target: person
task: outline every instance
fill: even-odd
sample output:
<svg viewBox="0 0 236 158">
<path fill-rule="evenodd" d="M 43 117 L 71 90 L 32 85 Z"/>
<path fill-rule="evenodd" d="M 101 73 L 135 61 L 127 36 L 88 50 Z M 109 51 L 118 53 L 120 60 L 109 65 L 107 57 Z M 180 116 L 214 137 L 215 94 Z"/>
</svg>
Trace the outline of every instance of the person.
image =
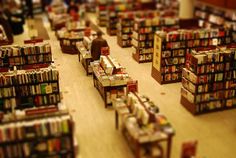
<svg viewBox="0 0 236 158">
<path fill-rule="evenodd" d="M 97 38 L 96 38 L 92 41 L 91 48 L 91 54 L 93 62 L 95 60 L 99 60 L 100 58 L 101 52 L 101 48 L 104 47 L 108 47 L 108 44 L 106 40 L 102 38 L 102 33 L 103 32 L 99 31 L 97 33 Z"/>
</svg>

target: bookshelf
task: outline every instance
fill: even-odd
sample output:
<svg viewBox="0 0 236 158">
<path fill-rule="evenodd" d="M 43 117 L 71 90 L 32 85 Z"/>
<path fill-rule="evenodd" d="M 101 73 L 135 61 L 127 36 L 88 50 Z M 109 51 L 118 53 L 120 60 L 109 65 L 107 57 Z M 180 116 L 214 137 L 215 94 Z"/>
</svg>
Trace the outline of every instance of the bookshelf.
<svg viewBox="0 0 236 158">
<path fill-rule="evenodd" d="M 92 74 L 92 68 L 90 64 L 90 63 L 92 60 L 91 51 L 90 53 L 91 47 L 91 46 L 93 39 L 95 39 L 97 36 L 96 32 L 92 32 L 92 33 L 89 37 L 85 36 L 84 35 L 83 42 L 77 42 L 76 45 L 78 52 L 79 63 L 81 61 L 82 64 L 86 71 L 87 76 L 91 74 Z"/>
<path fill-rule="evenodd" d="M 117 28 L 118 18 L 118 14 L 119 12 L 123 12 L 130 11 L 134 9 L 134 5 L 132 0 L 127 0 L 120 2 L 116 2 L 112 3 L 108 6 L 107 7 L 107 21 L 106 30 L 108 35 L 112 36 L 117 34 Z"/>
<path fill-rule="evenodd" d="M 123 13 L 119 13 L 118 15 L 119 17 L 117 25 L 117 42 L 119 46 L 124 47 L 130 47 L 132 46 L 131 39 L 132 41 L 132 36 L 134 21 L 134 16 L 135 12 L 127 12 Z"/>
<path fill-rule="evenodd" d="M 72 117 L 66 112 L 45 113 L 37 116 L 33 115 L 28 115 L 24 112 L 22 111 L 19 113 L 24 113 L 23 116 L 16 115 L 16 117 L 11 117 L 7 119 L 2 118 L 0 130 L 1 134 L 0 145 L 0 156 L 5 158 L 10 157 L 21 157 L 25 158 L 30 157 L 54 157 L 73 158 L 75 157 L 74 140 L 74 130 Z"/>
<path fill-rule="evenodd" d="M 148 17 L 152 17 L 160 15 L 158 11 L 147 10 L 145 11 L 130 11 L 118 13 L 119 21 L 118 19 L 117 30 L 117 42 L 119 46 L 124 47 L 131 47 L 132 45 L 132 36 L 134 28 L 134 20 L 135 18 Z"/>
<path fill-rule="evenodd" d="M 195 11 L 194 9 L 195 18 L 196 16 L 199 20 L 199 26 L 209 28 L 216 27 L 220 27 L 224 26 L 231 29 L 233 32 L 233 40 L 236 41 L 236 14 L 234 10 L 226 9 L 227 8 L 222 8 L 205 3 L 201 2 L 197 2 L 195 6 Z"/>
<path fill-rule="evenodd" d="M 37 65 L 49 65 L 52 63 L 52 59 L 51 48 L 50 44 L 46 42 L 40 42 L 42 43 L 25 44 L 27 45 L 19 46 L 15 45 L 5 46 L 0 47 L 0 57 L 1 55 L 0 62 L 0 69 L 1 71 L 5 69 L 13 68 L 14 66 L 18 69 L 23 69 L 27 67 L 37 67 Z"/>
<path fill-rule="evenodd" d="M 186 53 L 192 49 L 199 48 L 204 48 L 228 44 L 230 44 L 232 41 L 231 31 L 227 29 L 195 29 L 191 30 L 184 29 L 180 30 L 172 31 L 171 32 L 157 31 L 155 34 L 154 49 L 154 54 L 152 70 L 152 76 L 158 83 L 163 84 L 173 83 L 181 81 L 182 72 L 182 68 L 184 67 L 186 59 Z"/>
<path fill-rule="evenodd" d="M 95 61 L 91 63 L 93 71 L 93 79 L 94 87 L 97 88 L 105 103 L 105 108 L 106 108 L 113 103 L 111 102 L 116 98 L 124 95 L 126 86 L 127 86 L 127 83 L 130 79 L 129 75 L 127 74 L 125 70 L 115 59 L 110 56 L 101 56 L 99 61 Z"/>
<path fill-rule="evenodd" d="M 25 70 L 17 70 L 1 73 L 0 80 L 1 80 L 0 85 L 0 111 L 9 112 L 13 109 L 23 109 L 32 107 L 36 107 L 53 105 L 57 105 L 60 101 L 59 76 L 59 71 L 52 67 L 47 68 L 43 68 L 36 70 L 37 69 Z"/>
<path fill-rule="evenodd" d="M 139 63 L 141 63 L 152 62 L 153 58 L 154 35 L 155 31 L 160 30 L 167 28 L 178 28 L 178 19 L 173 17 L 171 18 L 162 18 L 158 16 L 154 17 L 150 17 L 140 18 L 135 18 L 134 29 L 132 36 L 132 44 L 135 50 L 135 52 L 133 54 L 133 58 Z"/>
<path fill-rule="evenodd" d="M 97 17 L 97 22 L 99 26 L 104 27 L 106 26 L 107 22 L 107 4 L 106 2 L 102 3 L 101 2 L 97 5 L 96 9 L 96 13 L 98 18 Z"/>
<path fill-rule="evenodd" d="M 122 118 L 122 128 L 121 130 L 136 158 L 150 157 L 155 158 L 171 158 L 171 151 L 172 139 L 175 133 L 173 128 L 165 116 L 159 112 L 159 107 L 154 103 L 147 97 L 140 94 L 136 92 L 131 92 L 125 97 L 119 98 L 114 102 L 114 106 L 116 111 L 115 119 L 117 124 L 119 124 L 118 120 L 120 115 Z"/>
<path fill-rule="evenodd" d="M 205 51 L 198 51 L 192 50 L 190 54 L 188 54 L 186 65 L 182 72 L 183 77 L 182 77 L 181 100 L 181 104 L 189 111 L 193 114 L 201 114 L 235 108 L 236 106 L 236 69 L 236 47 L 232 48 L 219 48 L 211 50 Z"/>
</svg>

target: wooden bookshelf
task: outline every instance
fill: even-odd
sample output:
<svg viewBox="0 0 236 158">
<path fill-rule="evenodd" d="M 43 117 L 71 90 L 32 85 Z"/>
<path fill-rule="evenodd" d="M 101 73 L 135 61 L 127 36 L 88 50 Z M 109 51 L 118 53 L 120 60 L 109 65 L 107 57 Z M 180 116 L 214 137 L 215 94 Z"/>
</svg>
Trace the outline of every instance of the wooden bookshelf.
<svg viewBox="0 0 236 158">
<path fill-rule="evenodd" d="M 183 69 L 183 73 L 181 93 L 181 104 L 189 111 L 193 114 L 201 114 L 211 112 L 220 111 L 228 109 L 236 108 L 236 92 L 235 94 L 236 86 L 235 82 L 236 76 L 236 48 L 221 48 L 217 49 L 205 51 L 193 51 L 188 55 L 186 63 L 186 68 Z"/>
<path fill-rule="evenodd" d="M 160 30 L 167 28 L 178 28 L 178 19 L 174 18 L 175 17 L 169 18 L 162 18 L 158 16 L 154 17 L 152 16 L 150 17 L 140 18 L 136 18 L 135 21 L 134 26 L 134 30 L 132 36 L 132 44 L 135 50 L 135 52 L 133 54 L 133 58 L 139 63 L 152 62 L 153 58 L 154 35 L 155 31 Z"/>
<path fill-rule="evenodd" d="M 105 27 L 107 23 L 107 3 L 100 3 L 98 4 L 97 5 L 96 10 L 97 18 L 98 16 L 97 21 L 98 25 L 102 27 Z"/>
<path fill-rule="evenodd" d="M 7 137 L 1 137 L 0 144 L 0 156 L 3 157 L 58 157 L 73 158 L 75 157 L 74 142 L 74 130 L 72 117 L 68 113 L 56 112 L 57 113 L 52 113 L 34 116 L 26 115 L 22 117 L 10 119 L 11 120 L 2 120 L 1 125 L 2 125 L 0 129 L 1 133 L 7 133 L 10 135 Z M 15 125 L 18 128 L 14 128 Z M 58 128 L 61 127 L 61 129 Z"/>
<path fill-rule="evenodd" d="M 197 2 L 195 6 L 195 12 L 194 10 L 195 17 L 199 19 L 199 25 L 202 27 L 212 28 L 213 27 L 220 27 L 224 26 L 231 29 L 233 32 L 233 40 L 236 41 L 236 14 L 234 10 L 232 10 L 220 7 L 215 6 L 210 4 L 199 2 Z M 230 4 L 232 5 L 231 2 Z"/>
<path fill-rule="evenodd" d="M 51 64 L 52 62 L 52 57 L 51 48 L 50 44 L 46 42 L 35 43 L 33 42 L 32 44 L 32 40 L 28 40 L 30 41 L 26 41 L 26 43 L 29 42 L 28 44 L 21 46 L 15 46 L 17 45 L 11 46 L 4 46 L 0 47 L 0 57 L 1 55 L 0 64 L 0 69 L 4 69 L 6 68 L 11 69 L 14 67 L 16 67 L 18 69 L 24 69 L 24 67 L 33 67 L 39 65 L 46 64 L 47 66 Z"/>
<path fill-rule="evenodd" d="M 124 2 L 115 2 L 110 4 L 107 8 L 107 21 L 106 30 L 108 35 L 112 36 L 117 34 L 117 30 L 118 16 L 119 18 L 118 14 L 121 12 L 124 12 L 133 10 L 134 8 L 133 0 L 127 0 Z"/>
<path fill-rule="evenodd" d="M 124 47 L 131 47 L 132 45 L 131 41 L 132 39 L 132 35 L 134 23 L 134 17 L 135 12 L 125 12 L 127 13 L 122 13 L 118 14 L 119 17 L 117 27 L 117 42 L 119 46 Z"/>
<path fill-rule="evenodd" d="M 57 105 L 61 100 L 60 96 L 59 81 L 59 71 L 54 68 L 47 67 L 49 68 L 43 68 L 36 70 L 32 69 L 30 70 L 24 70 L 10 71 L 6 73 L 1 74 L 0 92 L 1 90 L 0 103 L 1 101 L 0 107 L 0 111 L 6 112 L 10 112 L 14 109 L 24 109 L 34 107 L 46 106 L 53 105 Z"/>
<path fill-rule="evenodd" d="M 186 57 L 186 53 L 192 50 L 190 49 L 205 48 L 212 47 L 221 45 L 230 44 L 232 41 L 231 31 L 227 29 L 201 29 L 189 30 L 180 30 L 169 32 L 168 33 L 163 31 L 157 31 L 155 35 L 154 46 L 154 54 L 152 72 L 152 77 L 157 80 L 158 83 L 163 84 L 171 83 L 180 82 L 182 77 L 182 69 L 185 65 Z"/>
</svg>

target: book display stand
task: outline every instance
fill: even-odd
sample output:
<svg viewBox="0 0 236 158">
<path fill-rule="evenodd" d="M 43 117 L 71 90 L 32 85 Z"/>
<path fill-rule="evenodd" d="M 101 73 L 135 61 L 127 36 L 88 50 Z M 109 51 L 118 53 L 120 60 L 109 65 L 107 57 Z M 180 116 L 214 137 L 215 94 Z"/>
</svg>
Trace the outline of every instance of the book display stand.
<svg viewBox="0 0 236 158">
<path fill-rule="evenodd" d="M 189 111 L 193 114 L 200 114 L 229 109 L 235 108 L 236 106 L 236 47 L 232 48 L 221 48 L 205 51 L 197 51 L 193 50 L 188 55 L 186 63 L 186 68 L 184 68 L 182 73 L 183 77 L 182 79 L 181 98 L 181 104 Z"/>
<path fill-rule="evenodd" d="M 76 47 L 76 42 L 83 41 L 84 33 L 84 28 L 81 27 L 81 28 L 77 30 L 69 31 L 66 29 L 65 28 L 58 31 L 57 32 L 58 38 L 60 42 L 61 49 L 63 53 L 72 54 L 78 54 L 78 51 Z"/>
<path fill-rule="evenodd" d="M 135 18 L 155 16 L 159 15 L 159 12 L 157 11 L 147 10 L 145 11 L 131 11 L 118 13 L 119 21 L 118 19 L 117 30 L 117 42 L 119 46 L 124 47 L 131 47 L 132 45 L 132 36 L 134 28 L 134 20 Z"/>
<path fill-rule="evenodd" d="M 232 38 L 230 30 L 226 29 L 193 29 L 195 30 L 181 29 L 183 30 L 172 31 L 170 32 L 158 31 L 155 33 L 154 48 L 154 54 L 152 70 L 152 76 L 158 83 L 163 84 L 173 83 L 181 81 L 182 73 L 182 68 L 184 67 L 186 59 L 186 53 L 192 49 L 223 45 L 232 43 Z"/>
<path fill-rule="evenodd" d="M 107 5 L 110 3 L 108 2 L 103 1 L 105 2 L 101 3 L 103 2 L 98 2 L 96 9 L 96 13 L 98 18 L 97 17 L 97 22 L 99 26 L 104 27 L 106 26 L 107 22 Z"/>
<path fill-rule="evenodd" d="M 153 57 L 153 51 L 154 37 L 155 31 L 160 30 L 167 28 L 173 28 L 177 29 L 178 27 L 178 19 L 173 17 L 169 18 L 161 18 L 161 17 L 157 15 L 158 16 L 152 16 L 144 18 L 137 18 L 135 19 L 133 35 L 132 36 L 132 44 L 135 49 L 135 51 L 133 54 L 133 58 L 139 63 L 153 62 L 152 61 Z"/>
<path fill-rule="evenodd" d="M 95 61 L 90 64 L 92 64 L 93 74 L 93 81 L 94 85 L 97 89 L 101 95 L 105 103 L 105 107 L 106 109 L 108 105 L 111 105 L 113 99 L 123 95 L 125 94 L 125 89 L 127 85 L 127 83 L 130 79 L 129 75 L 125 72 L 124 68 L 120 66 L 120 64 L 114 59 L 110 56 L 106 56 L 102 56 L 100 57 L 100 61 Z"/>
<path fill-rule="evenodd" d="M 55 157 L 74 158 L 76 154 L 74 148 L 74 130 L 72 117 L 70 116 L 68 112 L 64 111 L 51 112 L 44 110 L 44 113 L 39 113 L 39 115 L 36 111 L 33 115 L 30 112 L 34 110 L 22 111 L 17 111 L 15 115 L 5 116 L 1 119 L 1 123 L 0 132 L 2 133 L 0 141 L 0 156 L 5 158 L 10 157 L 24 157 L 22 158 L 31 157 Z"/>
<path fill-rule="evenodd" d="M 51 47 L 49 43 L 45 42 L 40 42 L 43 40 L 37 39 L 33 40 L 29 40 L 25 41 L 26 45 L 22 46 L 15 46 L 17 45 L 11 46 L 4 46 L 0 47 L 0 57 L 1 55 L 0 64 L 0 70 L 6 69 L 6 70 L 10 68 L 11 70 L 14 66 L 18 69 L 35 68 L 36 68 L 44 66 L 45 67 L 49 66 L 52 62 L 52 60 Z M 41 41 L 38 43 L 36 42 Z"/>
<path fill-rule="evenodd" d="M 91 52 L 90 52 L 92 40 L 96 38 L 96 33 L 94 33 L 96 32 L 92 33 L 92 35 L 88 37 L 84 36 L 83 41 L 84 42 L 77 42 L 76 45 L 78 52 L 79 63 L 81 60 L 81 62 L 83 66 L 86 71 L 86 75 L 88 76 L 88 75 L 92 74 L 93 70 L 92 72 L 92 68 L 90 64 L 90 63 L 92 60 Z"/>
<path fill-rule="evenodd" d="M 124 98 L 119 98 L 114 102 L 115 112 L 116 127 L 120 126 L 119 125 L 119 116 L 122 116 L 122 132 L 128 143 L 130 147 L 134 153 L 136 158 L 150 157 L 157 158 L 171 158 L 171 152 L 172 138 L 175 134 L 174 130 L 169 122 L 165 116 L 159 113 L 159 108 L 145 96 L 142 96 L 136 92 L 131 92 Z"/>
<path fill-rule="evenodd" d="M 25 40 L 26 45 L 22 46 L 4 46 L 0 47 L 2 69 L 6 68 L 6 72 L 0 73 L 0 119 L 1 123 L 0 130 L 0 157 L 8 158 L 13 157 L 20 157 L 24 158 L 31 157 L 52 157 L 75 158 L 76 154 L 74 135 L 74 126 L 72 118 L 62 105 L 60 104 L 61 98 L 59 84 L 59 71 L 52 65 L 50 65 L 52 61 L 51 46 L 47 43 L 42 41 L 42 39 Z M 7 70 L 12 66 L 14 70 Z"/>
<path fill-rule="evenodd" d="M 107 21 L 106 30 L 108 35 L 112 36 L 117 34 L 117 30 L 118 16 L 119 18 L 118 14 L 121 12 L 124 12 L 133 10 L 134 8 L 134 4 L 133 0 L 124 0 L 126 1 L 118 2 L 114 2 L 107 6 Z"/>
<path fill-rule="evenodd" d="M 233 39 L 236 43 L 236 15 L 235 11 L 214 6 L 201 2 L 198 1 L 195 6 L 195 10 L 194 13 L 195 17 L 199 19 L 199 26 L 209 28 L 220 27 L 224 26 L 231 29 L 233 34 Z M 232 4 L 231 5 L 232 7 Z"/>
</svg>

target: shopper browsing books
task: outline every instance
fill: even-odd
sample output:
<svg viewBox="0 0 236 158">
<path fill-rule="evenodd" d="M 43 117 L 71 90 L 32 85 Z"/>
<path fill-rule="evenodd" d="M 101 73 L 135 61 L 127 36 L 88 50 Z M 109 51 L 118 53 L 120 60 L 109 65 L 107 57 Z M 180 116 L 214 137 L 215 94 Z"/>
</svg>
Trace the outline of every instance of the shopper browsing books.
<svg viewBox="0 0 236 158">
<path fill-rule="evenodd" d="M 102 33 L 103 32 L 99 31 L 97 33 L 97 38 L 96 38 L 92 41 L 91 48 L 91 53 L 93 62 L 95 60 L 99 60 L 101 53 L 102 46 L 103 47 L 108 47 L 108 44 L 106 40 L 102 38 Z"/>
</svg>

